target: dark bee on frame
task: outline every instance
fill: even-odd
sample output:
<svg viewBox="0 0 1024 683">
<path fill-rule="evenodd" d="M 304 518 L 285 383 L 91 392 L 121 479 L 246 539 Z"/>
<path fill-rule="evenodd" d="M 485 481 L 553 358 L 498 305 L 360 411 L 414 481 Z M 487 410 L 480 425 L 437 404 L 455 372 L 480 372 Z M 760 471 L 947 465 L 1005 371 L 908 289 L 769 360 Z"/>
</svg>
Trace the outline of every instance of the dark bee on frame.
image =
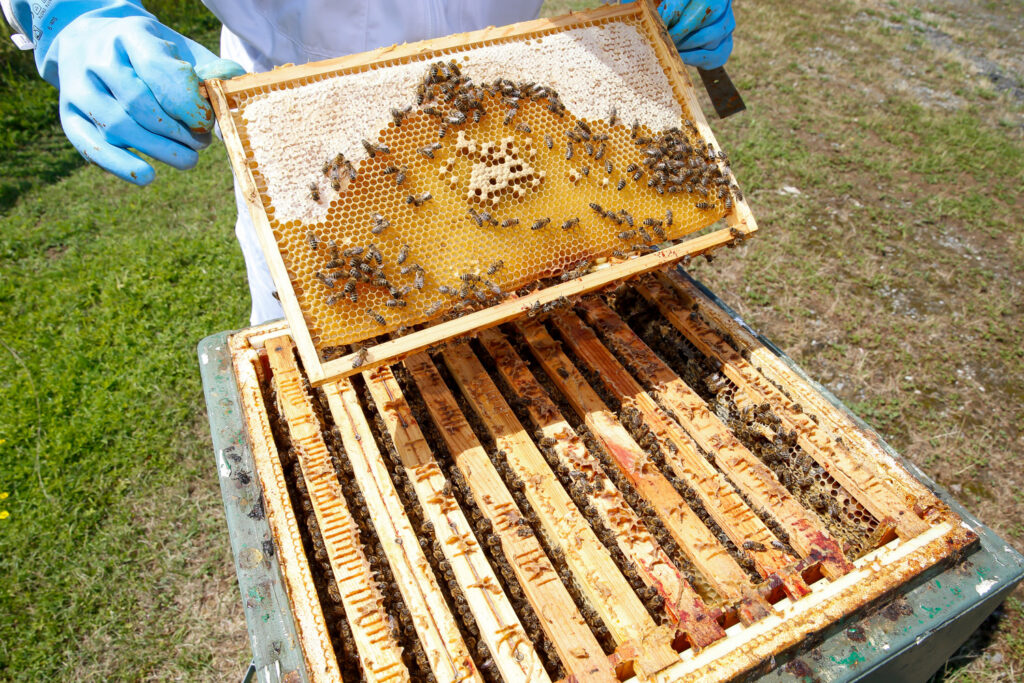
<svg viewBox="0 0 1024 683">
<path fill-rule="evenodd" d="M 442 147 L 441 143 L 432 143 L 418 149 L 419 154 L 425 157 L 425 158 L 434 159 L 434 153 Z"/>
<path fill-rule="evenodd" d="M 366 310 L 367 315 L 368 315 L 379 325 L 386 325 L 387 323 L 386 319 L 378 313 L 372 308 L 368 307 Z"/>
<path fill-rule="evenodd" d="M 501 222 L 501 227 L 511 227 L 519 224 L 519 218 L 509 218 L 511 219 L 506 219 Z"/>
<path fill-rule="evenodd" d="M 551 219 L 547 217 L 536 220 L 537 221 L 531 226 L 531 230 L 537 230 L 541 229 L 550 223 Z"/>
<path fill-rule="evenodd" d="M 321 198 L 320 196 L 319 189 L 316 183 L 310 183 L 309 187 L 310 191 L 309 195 L 314 201 L 319 203 Z"/>
<path fill-rule="evenodd" d="M 307 234 L 307 242 L 311 250 L 316 250 L 319 244 L 319 241 L 314 232 L 310 231 Z"/>
</svg>

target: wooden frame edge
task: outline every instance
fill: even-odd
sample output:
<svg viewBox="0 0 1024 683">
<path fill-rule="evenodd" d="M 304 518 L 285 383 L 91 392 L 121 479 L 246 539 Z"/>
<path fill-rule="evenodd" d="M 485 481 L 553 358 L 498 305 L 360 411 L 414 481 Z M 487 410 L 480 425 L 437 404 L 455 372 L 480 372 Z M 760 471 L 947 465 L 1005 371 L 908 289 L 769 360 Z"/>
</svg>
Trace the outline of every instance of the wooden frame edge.
<svg viewBox="0 0 1024 683">
<path fill-rule="evenodd" d="M 352 366 L 358 354 L 351 353 L 323 364 L 321 377 L 315 378 L 310 372 L 310 380 L 315 386 L 334 379 L 347 377 L 383 364 L 390 364 L 449 339 L 493 327 L 513 319 L 533 309 L 555 301 L 562 297 L 575 296 L 603 288 L 637 275 L 649 272 L 674 263 L 685 258 L 699 255 L 723 246 L 735 238 L 730 229 L 721 229 L 640 257 L 613 264 L 575 279 L 560 283 L 502 303 L 386 341 L 369 348 L 361 365 Z"/>
</svg>

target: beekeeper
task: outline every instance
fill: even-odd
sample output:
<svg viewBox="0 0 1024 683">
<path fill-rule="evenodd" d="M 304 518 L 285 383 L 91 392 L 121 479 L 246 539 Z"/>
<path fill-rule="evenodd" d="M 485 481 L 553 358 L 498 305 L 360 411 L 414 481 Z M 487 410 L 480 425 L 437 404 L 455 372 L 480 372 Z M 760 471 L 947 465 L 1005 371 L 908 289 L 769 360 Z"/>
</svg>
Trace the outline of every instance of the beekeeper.
<svg viewBox="0 0 1024 683">
<path fill-rule="evenodd" d="M 139 153 L 181 170 L 195 166 L 199 150 L 209 144 L 214 118 L 208 102 L 199 94 L 199 83 L 206 78 L 229 78 L 247 72 L 264 71 L 281 64 L 320 60 L 391 45 L 536 18 L 543 0 L 203 0 L 223 24 L 220 44 L 221 58 L 158 22 L 137 0 L 0 0 L 16 46 L 33 51 L 40 76 L 59 89 L 59 109 L 63 131 L 85 159 L 134 184 L 151 183 L 156 172 Z M 734 21 L 730 0 L 664 0 L 659 9 L 684 62 L 710 69 L 724 64 L 731 52 Z M 252 224 L 236 184 L 236 235 L 243 251 L 252 298 L 252 325 L 283 316 Z"/>
</svg>

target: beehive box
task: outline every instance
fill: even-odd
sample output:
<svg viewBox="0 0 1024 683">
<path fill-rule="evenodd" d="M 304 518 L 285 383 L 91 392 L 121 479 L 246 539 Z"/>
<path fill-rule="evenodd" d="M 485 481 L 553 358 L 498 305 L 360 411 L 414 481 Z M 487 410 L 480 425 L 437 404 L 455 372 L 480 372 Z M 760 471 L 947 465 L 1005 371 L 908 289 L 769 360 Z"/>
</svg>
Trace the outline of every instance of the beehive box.
<svg viewBox="0 0 1024 683">
<path fill-rule="evenodd" d="M 693 88 L 650 3 L 641 2 L 383 50 L 206 84 L 303 362 L 315 384 L 418 351 L 440 340 L 507 321 L 521 312 L 750 236 L 756 227 L 728 164 L 696 102 Z M 724 218 L 728 227 L 681 242 Z M 375 345 L 367 340 L 388 333 L 398 338 Z M 353 342 L 372 348 L 355 356 Z M 426 331 L 416 326 L 445 319 Z"/>
<path fill-rule="evenodd" d="M 540 315 L 517 320 L 405 360 L 315 388 L 308 383 L 286 327 L 279 324 L 238 333 L 229 343 L 264 502 L 311 680 L 723 681 L 772 666 L 773 658 L 911 580 L 930 567 L 968 551 L 978 539 L 951 511 L 884 452 L 872 435 L 857 426 L 676 271 L 666 269 Z"/>
</svg>

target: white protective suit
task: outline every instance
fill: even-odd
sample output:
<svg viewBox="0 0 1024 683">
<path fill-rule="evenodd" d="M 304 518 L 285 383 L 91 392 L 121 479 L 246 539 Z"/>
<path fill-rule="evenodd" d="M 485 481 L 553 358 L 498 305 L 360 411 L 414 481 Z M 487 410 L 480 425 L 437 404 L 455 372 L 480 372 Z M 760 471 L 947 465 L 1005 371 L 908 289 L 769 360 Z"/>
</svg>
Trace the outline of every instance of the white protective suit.
<svg viewBox="0 0 1024 683">
<path fill-rule="evenodd" d="M 205 5 L 224 23 L 221 39 L 221 57 L 240 63 L 249 73 L 264 71 L 285 63 L 305 63 L 369 50 L 398 43 L 410 42 L 537 18 L 543 0 L 309 0 L 203 0 Z M 236 182 L 235 191 L 238 210 L 236 233 L 244 255 L 252 299 L 251 324 L 257 324 L 284 316 L 281 305 L 273 295 L 275 288 L 260 248 L 253 224 Z"/>
</svg>

